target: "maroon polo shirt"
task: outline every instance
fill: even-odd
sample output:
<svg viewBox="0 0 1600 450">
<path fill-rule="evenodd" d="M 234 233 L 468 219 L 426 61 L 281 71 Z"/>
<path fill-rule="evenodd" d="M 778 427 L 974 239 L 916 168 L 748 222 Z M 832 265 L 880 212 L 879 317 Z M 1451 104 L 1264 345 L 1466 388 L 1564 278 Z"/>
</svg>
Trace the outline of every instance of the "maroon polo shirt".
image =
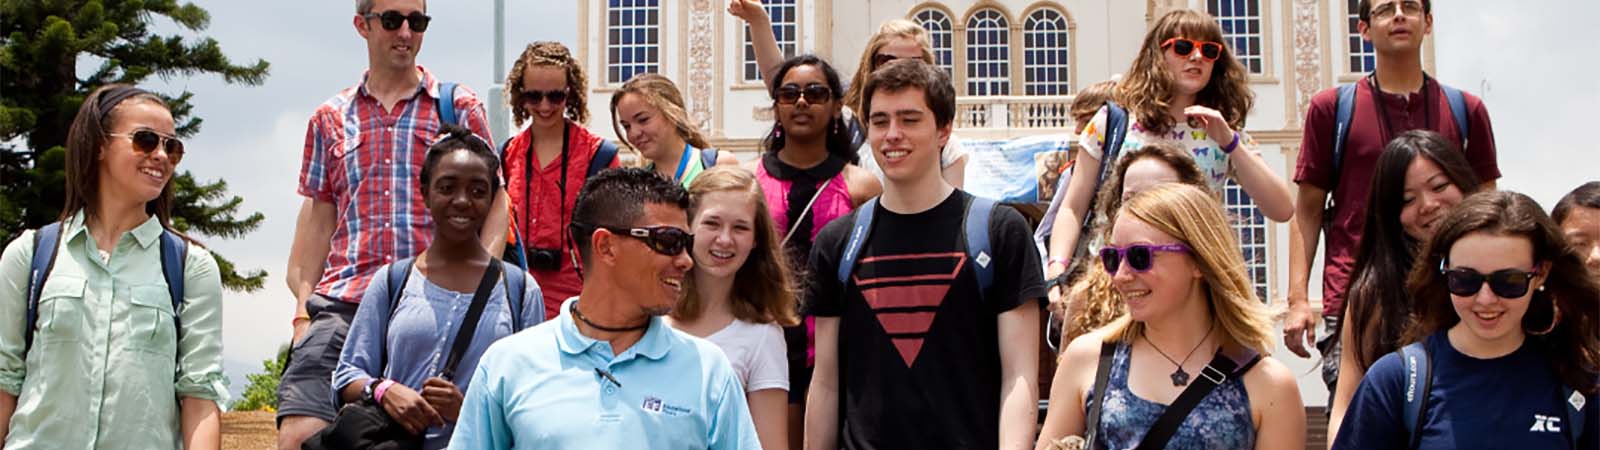
<svg viewBox="0 0 1600 450">
<path fill-rule="evenodd" d="M 1313 97 L 1307 112 L 1300 151 L 1293 181 L 1329 190 L 1338 207 L 1322 230 L 1326 241 L 1323 283 L 1323 315 L 1338 315 L 1353 266 L 1365 218 L 1372 175 L 1386 140 L 1412 129 L 1430 129 L 1459 145 L 1462 141 L 1447 100 L 1437 82 L 1426 76 L 1422 90 L 1409 95 L 1374 92 L 1369 77 L 1357 82 L 1356 99 L 1338 180 L 1334 181 L 1333 146 L 1337 106 L 1337 88 L 1326 89 Z M 1470 134 L 1464 153 L 1481 182 L 1489 182 L 1500 178 L 1491 123 L 1486 108 L 1478 97 L 1464 92 Z M 1379 113 L 1379 102 L 1387 115 L 1387 126 Z"/>
</svg>

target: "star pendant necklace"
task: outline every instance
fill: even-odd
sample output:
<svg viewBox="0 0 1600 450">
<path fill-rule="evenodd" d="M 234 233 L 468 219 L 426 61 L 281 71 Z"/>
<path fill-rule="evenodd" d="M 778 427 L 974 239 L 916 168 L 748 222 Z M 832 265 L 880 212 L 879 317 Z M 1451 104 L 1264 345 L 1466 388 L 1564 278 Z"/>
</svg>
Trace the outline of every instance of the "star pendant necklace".
<svg viewBox="0 0 1600 450">
<path fill-rule="evenodd" d="M 1154 349 L 1162 356 L 1170 362 L 1178 367 L 1170 376 L 1174 386 L 1186 386 L 1189 382 L 1191 375 L 1183 369 L 1183 364 L 1187 362 L 1192 356 L 1207 340 L 1214 329 L 1215 324 L 1214 320 L 1210 325 L 1206 334 L 1186 356 L 1182 361 L 1176 360 L 1169 356 L 1157 346 L 1141 331 L 1141 335 L 1150 345 Z"/>
</svg>

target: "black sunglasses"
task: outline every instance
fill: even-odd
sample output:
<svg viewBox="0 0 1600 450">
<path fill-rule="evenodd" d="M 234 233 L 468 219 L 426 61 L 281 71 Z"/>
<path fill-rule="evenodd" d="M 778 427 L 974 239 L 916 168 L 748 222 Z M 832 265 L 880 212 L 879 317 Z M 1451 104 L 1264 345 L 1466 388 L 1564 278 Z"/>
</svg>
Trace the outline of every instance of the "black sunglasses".
<svg viewBox="0 0 1600 450">
<path fill-rule="evenodd" d="M 148 129 L 140 129 L 130 133 L 107 133 L 106 135 L 112 137 L 126 138 L 131 141 L 135 150 L 146 155 L 153 153 L 158 147 L 162 147 L 173 165 L 177 165 L 182 160 L 185 151 L 183 142 L 174 136 L 167 136 Z"/>
<path fill-rule="evenodd" d="M 421 12 L 413 12 L 409 14 L 402 14 L 393 10 L 380 13 L 368 13 L 362 16 L 366 19 L 379 18 L 383 29 L 390 31 L 394 31 L 399 29 L 403 22 L 408 23 L 411 31 L 418 33 L 425 32 L 428 28 L 431 17 Z"/>
<path fill-rule="evenodd" d="M 827 86 L 819 84 L 813 84 L 802 88 L 794 84 L 787 84 L 780 87 L 776 90 L 776 99 L 779 104 L 796 104 L 802 97 L 809 103 L 820 103 L 828 101 L 833 98 L 833 91 Z"/>
<path fill-rule="evenodd" d="M 551 91 L 523 91 L 520 95 L 519 103 L 538 104 L 547 99 L 553 104 L 563 104 L 566 100 L 569 94 L 564 90 L 553 90 Z"/>
<path fill-rule="evenodd" d="M 1447 290 L 1456 296 L 1469 297 L 1477 295 L 1486 282 L 1494 294 L 1503 299 L 1518 299 L 1527 293 L 1533 279 L 1537 275 L 1537 271 L 1526 271 L 1514 269 L 1504 269 L 1485 275 L 1473 269 L 1463 268 L 1447 269 L 1442 260 L 1440 270 L 1444 276 Z"/>
<path fill-rule="evenodd" d="M 1170 47 L 1176 55 L 1183 57 L 1187 57 L 1198 47 L 1201 53 L 1202 58 L 1208 61 L 1214 61 L 1220 58 L 1223 47 L 1220 43 L 1204 41 L 1198 41 L 1181 38 L 1172 38 L 1165 41 L 1161 47 Z"/>
<path fill-rule="evenodd" d="M 1190 248 L 1183 244 L 1176 244 L 1150 245 L 1138 244 L 1120 248 L 1109 246 L 1103 247 L 1099 254 L 1106 272 L 1114 276 L 1118 272 L 1121 262 L 1125 260 L 1134 271 L 1139 273 L 1148 272 L 1153 266 L 1154 252 L 1189 252 Z"/>
<path fill-rule="evenodd" d="M 692 245 L 693 235 L 687 231 L 675 227 L 665 226 L 634 228 L 603 226 L 594 226 L 573 222 L 571 226 L 576 234 L 587 230 L 604 229 L 614 234 L 630 237 L 642 241 L 651 249 L 660 254 L 668 256 L 676 256 L 682 254 Z"/>
</svg>

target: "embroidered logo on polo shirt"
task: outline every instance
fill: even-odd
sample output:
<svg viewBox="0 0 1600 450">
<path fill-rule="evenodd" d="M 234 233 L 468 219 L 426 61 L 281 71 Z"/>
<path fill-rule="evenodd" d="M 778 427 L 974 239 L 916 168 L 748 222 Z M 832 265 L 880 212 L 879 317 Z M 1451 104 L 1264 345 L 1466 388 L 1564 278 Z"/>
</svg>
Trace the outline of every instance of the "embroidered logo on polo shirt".
<svg viewBox="0 0 1600 450">
<path fill-rule="evenodd" d="M 864 298 L 908 368 L 913 365 L 942 303 L 956 278 L 967 261 L 967 254 L 960 252 L 878 256 L 860 259 L 862 269 L 858 274 L 871 274 L 870 278 L 857 275 L 855 281 Z"/>
<path fill-rule="evenodd" d="M 668 404 L 658 397 L 650 396 L 646 396 L 642 402 L 641 409 L 648 412 L 670 416 L 682 416 L 692 414 L 692 409 L 681 406 Z"/>
</svg>

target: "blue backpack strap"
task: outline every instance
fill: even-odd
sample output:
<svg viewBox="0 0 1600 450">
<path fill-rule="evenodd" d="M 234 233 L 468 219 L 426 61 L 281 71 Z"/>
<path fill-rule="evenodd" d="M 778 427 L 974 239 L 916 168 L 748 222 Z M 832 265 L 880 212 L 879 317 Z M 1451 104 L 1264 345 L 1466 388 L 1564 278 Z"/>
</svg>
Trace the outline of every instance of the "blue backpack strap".
<svg viewBox="0 0 1600 450">
<path fill-rule="evenodd" d="M 405 258 L 405 259 L 391 263 L 388 268 L 388 291 L 390 303 L 389 306 L 389 315 L 391 318 L 397 309 L 405 285 L 408 280 L 415 258 Z"/>
<path fill-rule="evenodd" d="M 439 82 L 439 95 L 437 103 L 438 112 L 441 124 L 449 124 L 458 125 L 454 102 L 454 91 L 457 83 L 449 82 Z"/>
<path fill-rule="evenodd" d="M 1563 429 L 1574 449 L 1578 448 L 1579 440 L 1583 435 L 1587 426 L 1585 406 L 1586 398 L 1582 393 L 1569 386 L 1563 386 L 1562 401 L 1566 415 L 1566 425 Z"/>
<path fill-rule="evenodd" d="M 182 331 L 180 310 L 183 303 L 185 292 L 185 268 L 188 248 L 187 241 L 176 233 L 170 230 L 163 230 L 160 236 L 160 254 L 163 274 L 168 287 L 169 295 L 172 303 L 174 323 L 180 337 Z"/>
<path fill-rule="evenodd" d="M 1332 156 L 1333 183 L 1337 183 L 1342 169 L 1343 155 L 1353 117 L 1356 100 L 1357 83 L 1348 83 L 1338 87 L 1336 103 L 1336 113 L 1333 139 Z"/>
<path fill-rule="evenodd" d="M 586 173 L 586 177 L 591 177 L 610 166 L 617 154 L 618 149 L 616 143 L 610 140 L 606 140 L 602 139 L 597 149 L 595 154 L 591 160 Z"/>
<path fill-rule="evenodd" d="M 1455 88 L 1440 83 L 1439 85 L 1447 100 L 1450 110 L 1458 131 L 1461 137 L 1461 146 L 1463 151 L 1467 148 L 1467 144 L 1469 140 L 1470 128 L 1467 116 L 1467 110 L 1463 92 Z"/>
<path fill-rule="evenodd" d="M 30 264 L 27 296 L 24 356 L 32 344 L 38 316 L 38 307 L 44 284 L 55 262 L 62 228 L 60 221 L 43 226 L 36 230 L 33 238 L 34 252 Z"/>
<path fill-rule="evenodd" d="M 855 216 L 846 246 L 838 267 L 837 278 L 842 286 L 848 283 L 848 279 L 852 272 L 859 253 L 870 230 L 878 200 L 876 196 L 856 209 Z"/>
<path fill-rule="evenodd" d="M 997 203 L 995 200 L 983 197 L 973 196 L 969 204 L 964 218 L 965 244 L 968 255 L 975 264 L 974 268 L 976 273 L 979 287 L 980 299 L 985 297 L 989 289 L 993 284 L 994 274 L 989 229 L 990 217 Z"/>
<path fill-rule="evenodd" d="M 700 154 L 702 169 L 708 169 L 714 166 L 716 162 L 718 151 L 712 147 L 708 149 L 702 149 L 698 150 Z"/>
<path fill-rule="evenodd" d="M 1126 110 L 1113 101 L 1107 101 L 1105 105 L 1107 112 L 1105 127 L 1106 138 L 1102 148 L 1101 166 L 1095 185 L 1095 194 L 1100 191 L 1104 182 L 1110 175 L 1115 165 L 1127 132 L 1129 118 Z M 1094 205 L 1097 195 L 1091 194 L 1090 204 L 1084 213 L 1084 221 L 1079 239 L 1082 240 L 1093 228 L 1095 220 Z"/>
<path fill-rule="evenodd" d="M 1432 361 L 1424 341 L 1409 344 L 1401 348 L 1398 352 L 1406 372 L 1403 408 L 1401 416 L 1404 427 L 1409 436 L 1408 448 L 1415 449 L 1419 447 L 1422 429 L 1425 424 L 1424 415 L 1427 408 L 1428 398 L 1432 380 L 1431 375 Z"/>
<path fill-rule="evenodd" d="M 511 264 L 506 264 L 503 268 L 503 278 L 506 288 L 506 300 L 509 306 L 512 318 L 513 331 L 521 331 L 525 326 L 521 320 L 523 308 L 522 300 L 526 289 L 526 271 Z M 536 305 L 542 311 L 542 304 Z"/>
</svg>

